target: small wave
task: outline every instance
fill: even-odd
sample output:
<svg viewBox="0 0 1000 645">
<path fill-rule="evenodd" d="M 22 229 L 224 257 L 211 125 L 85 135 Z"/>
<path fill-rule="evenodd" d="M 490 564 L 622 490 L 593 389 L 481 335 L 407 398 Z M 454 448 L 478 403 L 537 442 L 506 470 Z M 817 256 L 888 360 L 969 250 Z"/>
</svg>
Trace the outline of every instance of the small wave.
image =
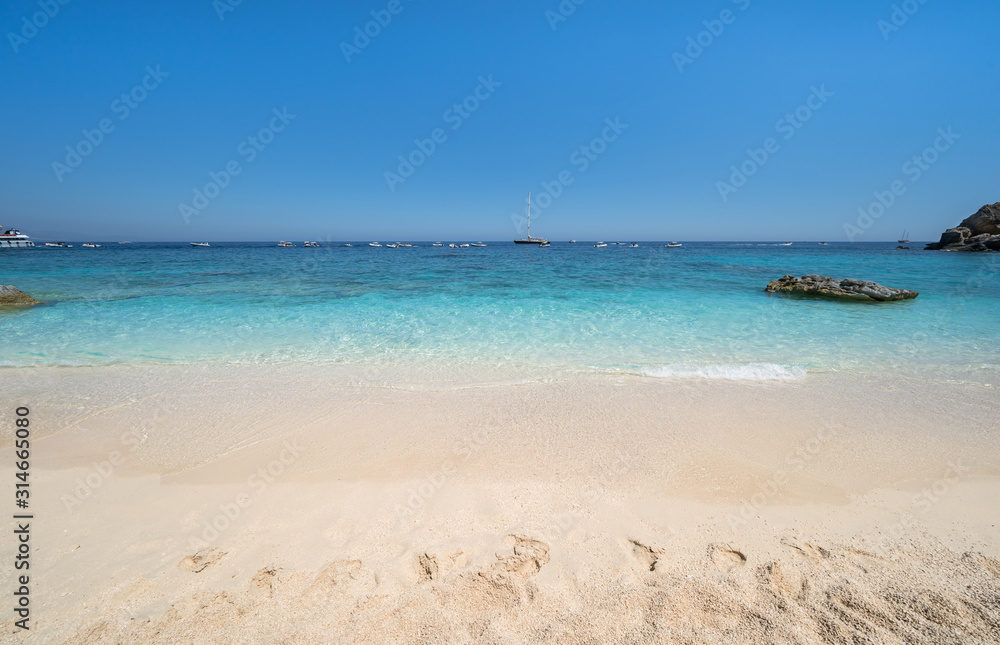
<svg viewBox="0 0 1000 645">
<path fill-rule="evenodd" d="M 745 381 L 796 381 L 804 379 L 807 372 L 803 367 L 764 363 L 740 365 L 711 365 L 701 366 L 686 364 L 674 364 L 643 370 L 642 374 L 648 377 L 674 379 L 695 379 Z"/>
</svg>

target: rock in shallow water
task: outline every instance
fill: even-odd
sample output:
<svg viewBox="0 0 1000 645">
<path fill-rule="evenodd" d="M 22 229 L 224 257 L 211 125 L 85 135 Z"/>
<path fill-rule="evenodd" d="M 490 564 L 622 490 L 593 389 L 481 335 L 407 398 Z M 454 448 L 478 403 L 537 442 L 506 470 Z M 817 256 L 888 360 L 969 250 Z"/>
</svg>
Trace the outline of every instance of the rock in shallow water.
<svg viewBox="0 0 1000 645">
<path fill-rule="evenodd" d="M 918 292 L 887 287 L 871 281 L 848 279 L 838 280 L 828 276 L 808 275 L 800 278 L 790 275 L 786 275 L 778 280 L 770 282 L 765 291 L 772 293 L 789 293 L 808 296 L 859 301 L 878 302 L 912 299 L 918 296 Z"/>
<path fill-rule="evenodd" d="M 13 286 L 8 286 L 0 285 L 0 307 L 5 306 L 23 306 L 40 304 L 41 303 Z"/>
</svg>

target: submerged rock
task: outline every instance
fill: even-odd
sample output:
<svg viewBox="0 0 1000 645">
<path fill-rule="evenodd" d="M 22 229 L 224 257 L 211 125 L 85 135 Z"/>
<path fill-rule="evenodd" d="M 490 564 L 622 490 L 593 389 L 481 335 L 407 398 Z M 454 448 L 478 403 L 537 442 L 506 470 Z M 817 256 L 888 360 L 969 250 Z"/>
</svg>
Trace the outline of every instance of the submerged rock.
<svg viewBox="0 0 1000 645">
<path fill-rule="evenodd" d="M 875 282 L 851 279 L 838 280 L 828 276 L 808 275 L 800 278 L 790 275 L 786 275 L 778 280 L 770 282 L 765 291 L 772 293 L 786 293 L 827 298 L 861 301 L 891 301 L 917 298 L 919 294 L 914 291 L 886 287 Z"/>
<path fill-rule="evenodd" d="M 0 285 L 0 307 L 5 306 L 24 306 L 40 304 L 41 303 L 13 286 L 8 286 Z"/>
<path fill-rule="evenodd" d="M 1000 251 L 1000 202 L 992 205 L 986 205 L 975 214 L 966 219 L 957 227 L 949 229 L 943 233 L 939 242 L 926 245 L 926 250 L 965 251 Z"/>
</svg>

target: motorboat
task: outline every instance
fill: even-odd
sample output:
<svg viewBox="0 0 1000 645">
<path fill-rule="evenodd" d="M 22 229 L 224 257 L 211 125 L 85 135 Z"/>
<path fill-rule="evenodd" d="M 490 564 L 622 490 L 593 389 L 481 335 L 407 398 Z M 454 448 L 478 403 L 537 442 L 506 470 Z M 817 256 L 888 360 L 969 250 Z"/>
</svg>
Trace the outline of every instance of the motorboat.
<svg viewBox="0 0 1000 645">
<path fill-rule="evenodd" d="M 665 248 L 678 248 L 684 246 L 680 243 L 676 242 L 670 242 L 669 244 L 665 245 Z"/>
<path fill-rule="evenodd" d="M 292 243 L 285 241 L 280 241 L 278 244 L 279 247 L 288 248 L 294 247 L 296 246 Z"/>
<path fill-rule="evenodd" d="M 304 242 L 303 247 L 308 248 L 317 248 L 321 245 L 315 242 L 308 241 Z"/>
<path fill-rule="evenodd" d="M 480 243 L 472 243 L 471 246 L 474 247 L 486 247 L 487 245 L 483 243 L 479 242 Z"/>
<path fill-rule="evenodd" d="M 794 244 L 791 242 L 787 242 L 785 243 L 781 243 L 780 246 L 791 246 Z"/>
<path fill-rule="evenodd" d="M 399 245 L 397 244 L 391 244 L 391 243 L 386 245 L 386 248 L 399 248 Z"/>
<path fill-rule="evenodd" d="M 381 244 L 377 242 L 372 242 L 374 243 L 369 243 L 369 246 L 372 247 L 382 247 L 382 245 Z"/>
<path fill-rule="evenodd" d="M 459 245 L 459 248 L 469 248 L 470 246 L 470 244 L 468 243 L 464 243 Z"/>
<path fill-rule="evenodd" d="M 210 247 L 210 243 L 206 243 L 202 242 L 204 243 L 190 243 L 190 246 L 195 247 Z"/>
<path fill-rule="evenodd" d="M 634 243 L 630 245 L 630 248 L 637 248 L 640 246 L 636 243 Z"/>
<path fill-rule="evenodd" d="M 604 248 L 608 246 L 608 244 L 606 243 L 600 242 L 596 244 L 595 243 L 594 248 Z"/>
<path fill-rule="evenodd" d="M 570 241 L 569 239 L 569 243 L 576 243 L 576 240 L 575 239 L 571 239 Z"/>
<path fill-rule="evenodd" d="M 34 248 L 34 242 L 30 241 L 29 237 L 16 229 L 10 228 L 5 231 L 0 226 L 0 249 Z"/>
<path fill-rule="evenodd" d="M 458 245 L 454 244 L 455 243 L 450 243 L 449 246 L 449 248 L 456 249 L 454 248 L 459 248 Z"/>
<path fill-rule="evenodd" d="M 85 243 L 81 245 L 83 246 L 81 247 L 88 248 L 99 248 L 102 246 L 101 245 L 94 243 Z"/>
<path fill-rule="evenodd" d="M 442 247 L 444 246 L 443 243 L 434 243 L 433 242 L 432 247 Z"/>
</svg>

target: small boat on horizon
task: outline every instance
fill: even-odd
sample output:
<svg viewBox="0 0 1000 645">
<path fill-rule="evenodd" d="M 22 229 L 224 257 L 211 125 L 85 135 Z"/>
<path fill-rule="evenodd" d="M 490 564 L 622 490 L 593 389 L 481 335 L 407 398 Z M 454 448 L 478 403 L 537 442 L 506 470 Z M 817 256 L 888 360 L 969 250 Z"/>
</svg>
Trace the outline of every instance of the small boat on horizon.
<svg viewBox="0 0 1000 645">
<path fill-rule="evenodd" d="M 637 243 L 632 243 L 630 246 L 630 248 L 639 248 L 639 244 Z"/>
<path fill-rule="evenodd" d="M 81 247 L 88 248 L 100 248 L 101 246 L 100 244 L 90 243 L 85 243 L 81 245 L 83 246 Z"/>
<path fill-rule="evenodd" d="M 444 246 L 443 243 L 434 243 L 433 242 L 432 247 L 442 247 Z"/>
<path fill-rule="evenodd" d="M 593 246 L 595 247 L 593 248 L 604 248 L 608 246 L 608 244 L 603 242 L 599 242 Z"/>
<path fill-rule="evenodd" d="M 317 248 L 320 246 L 318 243 L 309 241 L 305 241 L 302 245 L 306 248 Z"/>
<path fill-rule="evenodd" d="M 279 247 L 288 248 L 294 247 L 296 246 L 292 243 L 285 241 L 280 241 L 278 244 Z"/>
<path fill-rule="evenodd" d="M 787 242 L 779 244 L 781 246 L 791 246 L 794 244 L 791 242 Z"/>
<path fill-rule="evenodd" d="M 190 243 L 190 246 L 195 247 L 210 247 L 210 243 Z"/>
<path fill-rule="evenodd" d="M 479 242 L 477 243 L 472 243 L 471 246 L 474 247 L 486 247 L 487 245 L 483 243 Z"/>
<path fill-rule="evenodd" d="M 569 243 L 576 243 L 576 240 L 575 239 L 571 239 L 570 241 L 569 239 Z"/>
<path fill-rule="evenodd" d="M 676 242 L 669 242 L 671 243 L 665 245 L 665 248 L 678 248 L 683 246 L 683 244 Z"/>
<path fill-rule="evenodd" d="M 382 247 L 382 245 L 381 244 L 377 242 L 372 242 L 374 243 L 369 243 L 369 246 L 372 247 Z"/>
<path fill-rule="evenodd" d="M 818 245 L 822 245 L 824 246 L 828 244 L 825 242 L 819 242 Z"/>
<path fill-rule="evenodd" d="M 909 234 L 908 230 L 904 229 L 904 231 L 901 239 L 897 240 L 901 244 L 910 243 Z"/>
</svg>

